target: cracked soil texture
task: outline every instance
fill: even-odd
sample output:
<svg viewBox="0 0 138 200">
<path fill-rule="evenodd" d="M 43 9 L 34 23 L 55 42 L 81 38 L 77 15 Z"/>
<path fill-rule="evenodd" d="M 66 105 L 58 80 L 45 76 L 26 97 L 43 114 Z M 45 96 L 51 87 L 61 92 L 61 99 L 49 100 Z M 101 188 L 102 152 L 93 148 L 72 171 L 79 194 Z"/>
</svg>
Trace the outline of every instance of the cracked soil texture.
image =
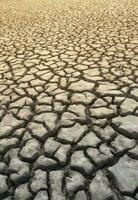
<svg viewBox="0 0 138 200">
<path fill-rule="evenodd" d="M 138 200 L 138 22 L 138 0 L 132 0 L 21 0 L 0 0 L 0 200 L 126 200 Z"/>
</svg>

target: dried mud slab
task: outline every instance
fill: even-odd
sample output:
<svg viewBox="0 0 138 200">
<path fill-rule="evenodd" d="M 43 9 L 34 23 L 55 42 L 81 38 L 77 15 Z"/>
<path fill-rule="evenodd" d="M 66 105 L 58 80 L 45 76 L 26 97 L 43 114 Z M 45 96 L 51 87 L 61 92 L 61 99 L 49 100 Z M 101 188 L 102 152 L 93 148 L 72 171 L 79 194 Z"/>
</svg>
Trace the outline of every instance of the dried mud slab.
<svg viewBox="0 0 138 200">
<path fill-rule="evenodd" d="M 126 200 L 138 200 L 138 29 L 137 24 L 138 0 L 53 0 L 22 0 L 0 0 L 0 200 Z"/>
</svg>

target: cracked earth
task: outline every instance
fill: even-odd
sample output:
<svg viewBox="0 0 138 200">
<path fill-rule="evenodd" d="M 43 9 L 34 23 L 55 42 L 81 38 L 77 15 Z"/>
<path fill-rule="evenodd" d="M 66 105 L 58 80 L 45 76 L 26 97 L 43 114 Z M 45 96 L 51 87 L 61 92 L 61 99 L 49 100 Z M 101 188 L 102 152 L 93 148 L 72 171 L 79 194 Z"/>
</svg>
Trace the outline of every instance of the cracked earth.
<svg viewBox="0 0 138 200">
<path fill-rule="evenodd" d="M 22 0 L 0 0 L 0 200 L 126 200 L 138 200 L 138 25 L 138 4 L 137 0 L 46 0 Z"/>
</svg>

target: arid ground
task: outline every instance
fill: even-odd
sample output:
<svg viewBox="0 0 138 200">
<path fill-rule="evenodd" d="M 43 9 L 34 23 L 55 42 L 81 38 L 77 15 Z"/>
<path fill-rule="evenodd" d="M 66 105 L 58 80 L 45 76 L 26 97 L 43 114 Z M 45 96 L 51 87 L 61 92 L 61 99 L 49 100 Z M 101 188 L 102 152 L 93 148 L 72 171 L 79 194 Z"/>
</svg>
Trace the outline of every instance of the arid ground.
<svg viewBox="0 0 138 200">
<path fill-rule="evenodd" d="M 0 0 L 0 200 L 126 200 L 138 200 L 138 0 Z"/>
</svg>

